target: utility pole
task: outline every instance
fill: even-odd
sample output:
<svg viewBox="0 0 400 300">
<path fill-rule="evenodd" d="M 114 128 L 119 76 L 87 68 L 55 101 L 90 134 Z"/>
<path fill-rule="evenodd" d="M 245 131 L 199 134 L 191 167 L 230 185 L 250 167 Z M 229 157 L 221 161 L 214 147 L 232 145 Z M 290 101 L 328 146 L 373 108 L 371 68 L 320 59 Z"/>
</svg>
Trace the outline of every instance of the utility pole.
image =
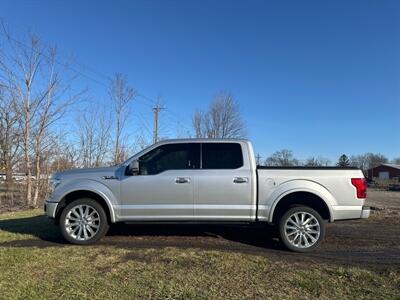
<svg viewBox="0 0 400 300">
<path fill-rule="evenodd" d="M 165 108 L 158 104 L 152 109 L 154 113 L 154 143 L 157 143 L 158 141 L 158 122 L 159 112 Z"/>
<path fill-rule="evenodd" d="M 256 159 L 256 163 L 257 167 L 259 165 L 261 165 L 261 155 L 258 153 L 257 152 Z"/>
</svg>

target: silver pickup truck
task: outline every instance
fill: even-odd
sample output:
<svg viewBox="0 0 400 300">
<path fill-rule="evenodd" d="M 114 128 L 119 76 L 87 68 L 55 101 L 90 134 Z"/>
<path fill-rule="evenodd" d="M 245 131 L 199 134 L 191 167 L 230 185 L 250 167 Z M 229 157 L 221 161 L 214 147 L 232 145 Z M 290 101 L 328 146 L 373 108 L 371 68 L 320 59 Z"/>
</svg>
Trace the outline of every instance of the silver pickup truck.
<svg viewBox="0 0 400 300">
<path fill-rule="evenodd" d="M 323 240 L 325 232 L 325 222 L 349 219 L 368 218 L 370 211 L 364 204 L 366 196 L 366 183 L 362 172 L 358 169 L 327 167 L 316 168 L 296 167 L 291 168 L 275 167 L 257 167 L 251 142 L 245 140 L 207 139 L 184 139 L 180 140 L 168 140 L 157 143 L 138 153 L 123 163 L 114 167 L 71 170 L 54 174 L 52 178 L 54 190 L 51 197 L 45 203 L 45 213 L 58 222 L 62 233 L 66 240 L 75 244 L 92 244 L 105 235 L 111 223 L 122 222 L 176 222 L 267 223 L 276 225 L 282 242 L 287 248 L 293 251 L 304 252 L 314 250 Z"/>
</svg>

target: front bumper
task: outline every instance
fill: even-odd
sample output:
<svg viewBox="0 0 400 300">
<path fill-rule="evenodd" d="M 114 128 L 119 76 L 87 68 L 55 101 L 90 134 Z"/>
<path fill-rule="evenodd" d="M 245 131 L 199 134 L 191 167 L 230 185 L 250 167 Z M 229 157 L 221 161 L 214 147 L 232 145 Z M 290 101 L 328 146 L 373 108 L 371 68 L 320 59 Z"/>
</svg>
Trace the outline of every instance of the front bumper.
<svg viewBox="0 0 400 300">
<path fill-rule="evenodd" d="M 371 209 L 369 209 L 371 208 L 367 206 L 363 206 L 361 214 L 361 218 L 364 219 L 369 218 Z"/>
<path fill-rule="evenodd" d="M 46 201 L 44 205 L 44 211 L 45 215 L 46 215 L 51 218 L 55 218 L 56 214 L 57 207 L 59 203 L 57 202 L 50 202 Z"/>
</svg>

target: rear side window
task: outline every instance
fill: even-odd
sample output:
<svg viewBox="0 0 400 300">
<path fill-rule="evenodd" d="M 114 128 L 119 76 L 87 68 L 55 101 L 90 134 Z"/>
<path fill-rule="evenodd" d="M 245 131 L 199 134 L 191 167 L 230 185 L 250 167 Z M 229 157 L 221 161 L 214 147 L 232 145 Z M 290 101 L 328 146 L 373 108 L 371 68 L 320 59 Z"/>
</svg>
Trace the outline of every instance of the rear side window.
<svg viewBox="0 0 400 300">
<path fill-rule="evenodd" d="M 237 143 L 202 143 L 202 169 L 235 169 L 239 168 L 243 166 L 243 157 L 242 152 L 241 145 Z"/>
</svg>

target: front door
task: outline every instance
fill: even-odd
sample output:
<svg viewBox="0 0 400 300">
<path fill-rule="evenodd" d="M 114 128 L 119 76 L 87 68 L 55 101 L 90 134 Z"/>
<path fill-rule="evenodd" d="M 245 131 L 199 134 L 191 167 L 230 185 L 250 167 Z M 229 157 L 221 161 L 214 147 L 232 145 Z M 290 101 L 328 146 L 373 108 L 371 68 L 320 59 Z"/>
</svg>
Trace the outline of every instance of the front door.
<svg viewBox="0 0 400 300">
<path fill-rule="evenodd" d="M 139 174 L 130 176 L 124 175 L 121 182 L 121 200 L 122 204 L 120 210 L 121 219 L 128 220 L 189 220 L 193 219 L 194 213 L 193 208 L 194 204 L 194 200 L 193 196 L 196 170 L 199 169 L 200 161 L 200 144 L 196 143 L 177 143 L 161 145 L 142 155 L 139 159 Z"/>
</svg>

